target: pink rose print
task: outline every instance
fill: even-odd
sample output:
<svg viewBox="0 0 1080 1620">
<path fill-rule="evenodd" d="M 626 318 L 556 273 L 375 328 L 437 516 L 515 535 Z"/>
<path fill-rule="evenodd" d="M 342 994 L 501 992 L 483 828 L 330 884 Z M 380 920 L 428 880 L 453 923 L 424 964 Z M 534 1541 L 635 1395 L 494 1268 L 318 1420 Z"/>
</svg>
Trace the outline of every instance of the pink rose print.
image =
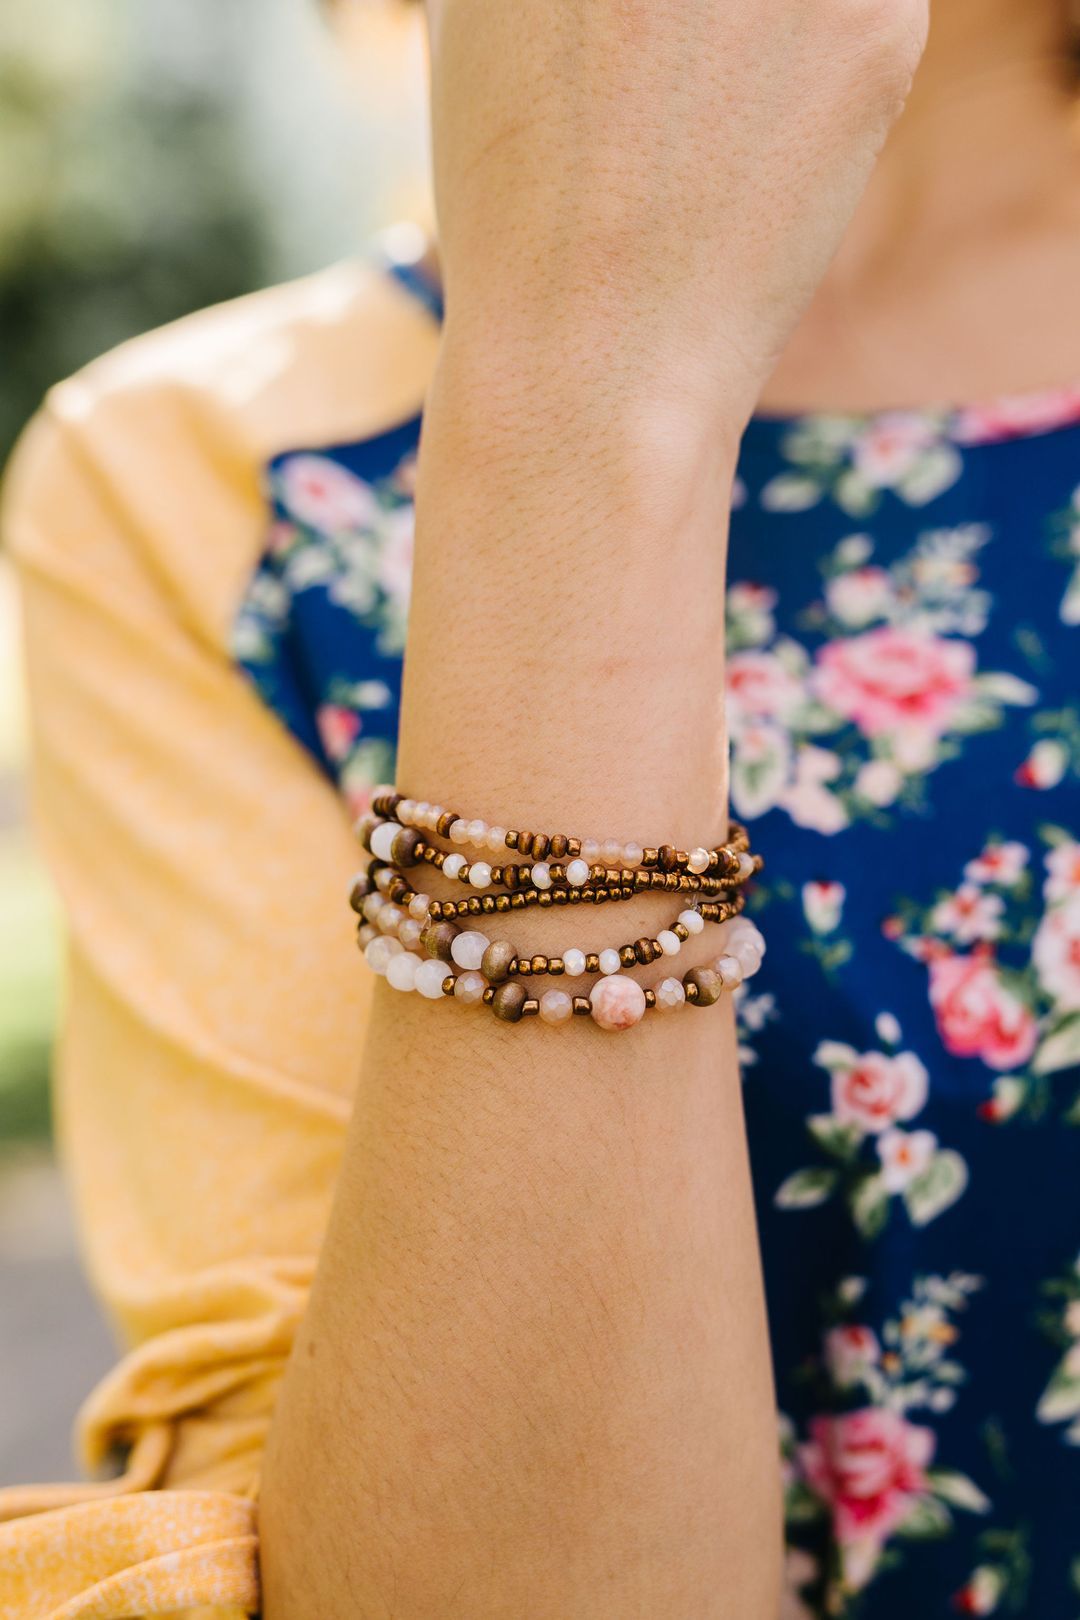
<svg viewBox="0 0 1080 1620">
<path fill-rule="evenodd" d="M 827 582 L 825 590 L 826 604 L 836 619 L 849 626 L 864 626 L 886 615 L 893 601 L 894 593 L 892 578 L 885 569 L 875 566 L 868 566 L 836 575 Z"/>
<path fill-rule="evenodd" d="M 876 1553 L 907 1516 L 915 1500 L 928 1489 L 926 1470 L 935 1454 L 935 1435 L 931 1429 L 909 1423 L 902 1415 L 888 1409 L 868 1407 L 841 1415 L 817 1417 L 809 1424 L 810 1440 L 800 1448 L 801 1469 L 810 1488 L 831 1507 L 835 1537 L 843 1551 L 866 1544 Z M 866 1576 L 872 1572 L 873 1559 L 867 1561 Z"/>
<path fill-rule="evenodd" d="M 1051 430 L 1080 420 L 1080 388 L 1070 388 L 1006 397 L 987 405 L 967 408 L 959 413 L 954 430 L 956 441 L 970 445 Z"/>
<path fill-rule="evenodd" d="M 950 935 L 961 943 L 969 944 L 976 941 L 996 938 L 1000 934 L 1004 903 L 999 895 L 986 892 L 975 883 L 965 882 L 955 891 L 936 905 L 931 915 L 931 926 L 938 931 Z"/>
<path fill-rule="evenodd" d="M 846 894 L 845 885 L 833 880 L 814 880 L 803 885 L 802 894 L 804 914 L 812 930 L 819 935 L 833 932 L 839 925 Z"/>
<path fill-rule="evenodd" d="M 876 489 L 892 489 L 916 467 L 926 451 L 934 447 L 938 436 L 937 426 L 925 416 L 914 412 L 885 412 L 875 417 L 857 439 L 853 447 L 853 463 L 868 485 Z"/>
<path fill-rule="evenodd" d="M 1080 889 L 1047 910 L 1036 932 L 1032 947 L 1032 960 L 1043 988 L 1052 996 L 1057 1011 L 1072 1012 L 1080 1008 Z"/>
<path fill-rule="evenodd" d="M 992 883 L 1009 887 L 1017 882 L 1027 867 L 1029 856 L 1027 847 L 1017 842 L 989 843 L 980 855 L 966 864 L 964 874 L 969 883 L 976 884 Z"/>
<path fill-rule="evenodd" d="M 1048 875 L 1044 885 L 1044 896 L 1048 902 L 1057 902 L 1080 892 L 1080 842 L 1066 842 L 1050 850 L 1046 856 L 1045 863 Z"/>
<path fill-rule="evenodd" d="M 354 710 L 333 704 L 322 704 L 317 708 L 316 719 L 320 739 L 328 757 L 334 761 L 341 761 L 347 757 L 361 729 L 361 718 Z"/>
<path fill-rule="evenodd" d="M 369 527 L 378 513 L 378 504 L 370 486 L 330 458 L 317 455 L 292 455 L 281 464 L 278 475 L 283 505 L 298 522 L 328 533 Z"/>
<path fill-rule="evenodd" d="M 870 1052 L 859 1055 L 852 1066 L 836 1066 L 832 1072 L 832 1110 L 836 1118 L 843 1123 L 853 1125 L 870 1134 L 880 1133 L 898 1121 L 911 1119 L 925 1106 L 928 1092 L 928 1077 L 924 1066 L 913 1053 L 901 1053 L 891 1057 L 879 1052 Z"/>
<path fill-rule="evenodd" d="M 825 1337 L 824 1346 L 825 1361 L 832 1379 L 839 1388 L 847 1388 L 864 1380 L 866 1376 L 880 1361 L 881 1348 L 879 1340 L 872 1328 L 858 1324 L 846 1324 L 830 1330 Z"/>
<path fill-rule="evenodd" d="M 880 1134 L 878 1147 L 882 1168 L 882 1179 L 885 1190 L 891 1194 L 900 1193 L 929 1168 L 937 1152 L 938 1142 L 934 1133 L 926 1130 L 906 1132 L 893 1127 Z"/>
<path fill-rule="evenodd" d="M 912 732 L 934 740 L 947 730 L 956 710 L 968 695 L 975 666 L 975 650 L 969 642 L 947 640 L 919 630 L 885 626 L 850 639 L 830 642 L 818 651 L 813 680 L 815 694 L 823 704 L 852 721 L 869 737 Z"/>
<path fill-rule="evenodd" d="M 727 662 L 727 692 L 740 717 L 778 718 L 789 712 L 803 700 L 802 686 L 774 654 L 755 649 L 734 653 Z"/>
<path fill-rule="evenodd" d="M 965 956 L 948 953 L 932 956 L 929 965 L 929 995 L 942 1043 L 953 1056 L 977 1056 L 993 1069 L 1004 1070 L 1027 1063 L 1037 1042 L 1037 1023 L 1030 1010 L 1006 988 L 990 954 L 983 948 Z"/>
<path fill-rule="evenodd" d="M 1056 787 L 1062 780 L 1068 765 L 1068 752 L 1062 743 L 1052 738 L 1044 738 L 1037 743 L 1015 772 L 1015 781 L 1021 786 L 1045 791 Z"/>
</svg>

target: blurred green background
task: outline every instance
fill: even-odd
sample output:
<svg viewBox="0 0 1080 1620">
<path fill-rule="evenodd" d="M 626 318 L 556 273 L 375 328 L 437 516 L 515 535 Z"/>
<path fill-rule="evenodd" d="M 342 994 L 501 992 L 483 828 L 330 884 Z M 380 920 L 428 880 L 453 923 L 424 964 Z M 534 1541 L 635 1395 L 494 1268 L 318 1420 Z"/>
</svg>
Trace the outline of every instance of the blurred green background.
<svg viewBox="0 0 1080 1620">
<path fill-rule="evenodd" d="M 0 10 L 0 465 L 48 386 L 119 341 L 205 305 L 313 270 L 362 250 L 377 230 L 394 220 L 427 216 L 422 38 L 416 15 L 385 0 L 339 0 L 331 9 L 303 0 L 4 0 Z M 55 905 L 28 831 L 17 603 L 0 546 L 0 1299 L 0 1478 L 44 1478 L 69 1469 L 67 1431 L 72 1411 L 110 1354 L 103 1335 L 95 1336 L 49 1144 L 48 1065 L 59 994 L 60 933 Z"/>
</svg>

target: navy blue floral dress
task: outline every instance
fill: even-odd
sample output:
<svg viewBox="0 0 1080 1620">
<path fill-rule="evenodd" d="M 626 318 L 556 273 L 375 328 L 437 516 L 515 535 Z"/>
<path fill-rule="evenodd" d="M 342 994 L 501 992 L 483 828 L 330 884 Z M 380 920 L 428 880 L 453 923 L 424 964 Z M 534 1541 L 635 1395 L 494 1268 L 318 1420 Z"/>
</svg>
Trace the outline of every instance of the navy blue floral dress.
<svg viewBox="0 0 1080 1620">
<path fill-rule="evenodd" d="M 1078 1620 L 1080 1597 L 1080 389 L 966 410 L 754 420 L 745 438 L 733 508 L 728 601 L 732 804 L 768 860 L 755 903 L 770 946 L 764 967 L 738 1002 L 746 1103 L 774 1345 L 789 1530 L 790 1615 L 897 1620 L 968 1613 Z M 264 697 L 360 811 L 373 783 L 392 777 L 412 555 L 412 490 L 419 421 L 360 443 L 296 448 L 266 469 L 273 516 L 266 549 L 235 624 L 234 651 Z"/>
</svg>

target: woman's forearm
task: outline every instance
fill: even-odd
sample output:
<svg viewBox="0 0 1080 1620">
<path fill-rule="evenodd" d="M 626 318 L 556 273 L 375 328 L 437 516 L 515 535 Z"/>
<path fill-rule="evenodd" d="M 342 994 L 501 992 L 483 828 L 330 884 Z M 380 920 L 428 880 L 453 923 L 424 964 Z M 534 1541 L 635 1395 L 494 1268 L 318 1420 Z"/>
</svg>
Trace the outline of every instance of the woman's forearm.
<svg viewBox="0 0 1080 1620">
<path fill-rule="evenodd" d="M 337 1205 L 268 1463 L 263 1518 L 268 1617 L 555 1617 L 767 1615 L 773 1611 L 777 1548 L 775 1427 L 731 1023 L 725 1010 L 651 1018 L 622 1038 L 587 1027 L 512 1026 L 380 986 Z M 723 832 L 722 613 L 731 445 L 655 421 L 648 443 L 650 404 L 567 389 L 501 350 L 497 372 L 445 352 L 426 420 L 399 781 L 405 791 L 518 824 L 694 844 Z M 660 926 L 660 896 L 582 915 L 583 907 L 513 918 L 532 949 L 592 948 Z"/>
</svg>

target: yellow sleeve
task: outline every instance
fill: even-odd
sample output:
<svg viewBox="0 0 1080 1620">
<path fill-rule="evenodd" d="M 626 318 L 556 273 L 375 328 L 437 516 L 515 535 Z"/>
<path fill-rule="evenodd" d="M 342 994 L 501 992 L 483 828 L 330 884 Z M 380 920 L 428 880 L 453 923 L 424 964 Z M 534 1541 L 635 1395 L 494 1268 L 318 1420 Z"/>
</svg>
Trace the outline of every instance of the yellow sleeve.
<svg viewBox="0 0 1080 1620">
<path fill-rule="evenodd" d="M 0 1491 L 0 1612 L 9 1620 L 96 1620 L 191 1610 L 202 1620 L 233 1620 L 258 1609 L 255 1512 L 262 1444 L 320 1244 L 358 1066 L 365 1002 L 346 897 L 358 854 L 339 797 L 230 663 L 227 626 L 258 548 L 263 519 L 256 454 L 188 388 L 136 385 L 101 404 L 68 383 L 29 430 L 7 482 L 4 535 L 21 577 L 34 741 L 33 776 L 37 827 L 68 918 L 68 990 L 55 1081 L 59 1149 L 75 1202 L 87 1268 L 127 1353 L 84 1403 L 76 1427 L 81 1464 L 92 1472 L 119 1453 L 127 1470 L 115 1481 Z"/>
</svg>

